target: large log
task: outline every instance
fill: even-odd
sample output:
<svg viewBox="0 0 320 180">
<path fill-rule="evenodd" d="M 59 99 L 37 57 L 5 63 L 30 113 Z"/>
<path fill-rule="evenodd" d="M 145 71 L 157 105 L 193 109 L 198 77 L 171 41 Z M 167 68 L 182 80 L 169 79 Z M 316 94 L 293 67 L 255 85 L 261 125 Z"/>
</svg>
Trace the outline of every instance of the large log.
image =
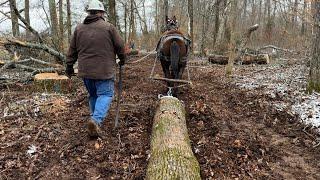
<svg viewBox="0 0 320 180">
<path fill-rule="evenodd" d="M 163 97 L 160 102 L 155 114 L 154 118 L 151 141 L 151 154 L 147 169 L 146 179 L 150 180 L 190 179 L 194 180 L 201 179 L 199 163 L 193 153 L 188 135 L 188 131 L 186 126 L 185 111 L 184 105 L 176 98 L 172 97 Z"/>
<path fill-rule="evenodd" d="M 239 63 L 248 65 L 249 64 L 268 64 L 270 63 L 270 59 L 268 54 L 264 54 L 252 55 L 246 54 L 235 60 L 235 63 Z M 216 55 L 211 55 L 208 57 L 208 61 L 214 64 L 217 64 L 224 65 L 228 64 L 229 57 L 228 56 Z"/>
</svg>

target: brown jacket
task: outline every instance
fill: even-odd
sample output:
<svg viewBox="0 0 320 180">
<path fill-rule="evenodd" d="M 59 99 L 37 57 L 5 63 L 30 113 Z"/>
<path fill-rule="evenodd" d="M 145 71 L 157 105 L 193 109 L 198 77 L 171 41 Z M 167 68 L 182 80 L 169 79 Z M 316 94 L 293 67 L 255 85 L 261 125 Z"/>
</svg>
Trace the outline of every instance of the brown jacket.
<svg viewBox="0 0 320 180">
<path fill-rule="evenodd" d="M 73 65 L 78 59 L 78 76 L 82 78 L 97 79 L 110 79 L 114 77 L 114 70 L 116 55 L 118 55 L 119 59 L 124 61 L 126 57 L 125 56 L 124 43 L 122 39 L 116 29 L 113 25 L 107 22 L 102 18 L 95 15 L 89 15 L 82 24 L 78 25 L 75 30 L 74 34 L 72 38 L 67 56 L 67 65 Z"/>
</svg>

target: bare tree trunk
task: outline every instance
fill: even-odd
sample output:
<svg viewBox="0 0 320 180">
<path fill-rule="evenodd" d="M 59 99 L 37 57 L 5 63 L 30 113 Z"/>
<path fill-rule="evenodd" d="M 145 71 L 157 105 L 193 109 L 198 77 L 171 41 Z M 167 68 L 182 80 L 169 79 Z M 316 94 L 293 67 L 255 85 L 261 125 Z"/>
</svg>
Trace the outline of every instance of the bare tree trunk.
<svg viewBox="0 0 320 180">
<path fill-rule="evenodd" d="M 128 20 L 127 22 L 128 16 L 128 11 L 127 2 L 125 2 L 124 7 L 125 5 L 124 9 L 125 7 L 124 14 L 124 20 L 125 26 L 124 24 L 125 28 L 125 34 L 124 32 L 125 36 L 125 43 L 129 42 L 128 41 L 128 23 L 127 25 Z"/>
<path fill-rule="evenodd" d="M 116 20 L 117 22 L 116 17 L 116 4 L 115 0 L 109 0 L 108 6 L 109 8 L 108 7 L 109 15 L 109 19 L 111 23 L 115 26 L 116 26 Z"/>
<path fill-rule="evenodd" d="M 134 8 L 134 0 L 130 0 L 130 28 L 129 41 L 135 41 L 136 37 L 136 27 L 135 23 Z"/>
<path fill-rule="evenodd" d="M 213 36 L 213 47 L 214 49 L 217 41 L 217 37 L 219 32 L 220 22 L 220 4 L 221 0 L 216 0 L 215 5 L 215 21 Z"/>
<path fill-rule="evenodd" d="M 72 32 L 71 28 L 72 30 L 71 17 L 71 7 L 70 0 L 66 0 L 67 2 L 67 24 L 68 38 L 68 42 L 72 41 L 71 40 Z"/>
<path fill-rule="evenodd" d="M 59 48 L 62 53 L 64 49 L 64 40 L 63 42 L 64 36 L 64 29 L 63 14 L 63 0 L 59 0 Z"/>
<path fill-rule="evenodd" d="M 306 31 L 307 27 L 306 29 L 307 24 L 306 21 L 308 15 L 307 8 L 307 4 L 308 6 L 307 1 L 308 0 L 304 0 L 303 13 L 302 23 L 301 30 L 301 35 L 305 35 Z"/>
<path fill-rule="evenodd" d="M 18 17 L 17 16 L 14 11 L 14 7 L 12 6 L 16 6 L 16 0 L 10 0 L 10 11 L 11 15 L 12 29 L 13 36 L 16 37 L 20 36 L 19 25 Z"/>
<path fill-rule="evenodd" d="M 169 16 L 168 12 L 169 14 L 169 7 L 168 0 L 164 0 L 163 8 L 164 10 L 164 14 L 165 16 Z"/>
<path fill-rule="evenodd" d="M 260 0 L 259 3 L 259 11 L 258 18 L 258 22 L 261 22 L 262 18 L 262 0 Z"/>
<path fill-rule="evenodd" d="M 147 24 L 146 11 L 145 4 L 145 0 L 143 0 L 143 4 L 142 2 L 143 8 L 143 18 L 142 19 L 144 20 L 142 20 L 144 28 L 142 29 L 144 29 L 143 33 L 144 35 L 148 35 L 148 28 Z"/>
<path fill-rule="evenodd" d="M 53 41 L 54 47 L 57 49 L 59 49 L 59 33 L 57 13 L 56 9 L 56 5 L 55 0 L 48 0 L 49 2 L 50 19 L 51 23 L 51 33 Z"/>
<path fill-rule="evenodd" d="M 265 32 L 266 34 L 266 40 L 270 42 L 271 38 L 272 38 L 272 34 L 273 22 L 271 15 L 271 0 L 267 0 L 266 3 L 266 19 L 267 17 L 266 22 Z"/>
<path fill-rule="evenodd" d="M 193 17 L 193 0 L 188 0 L 188 15 L 189 19 L 188 26 L 188 33 L 190 37 L 192 42 L 191 43 L 191 52 L 192 52 L 194 48 L 193 46 L 194 42 L 193 44 L 194 39 L 194 35 L 193 20 L 194 22 Z"/>
<path fill-rule="evenodd" d="M 314 18 L 314 24 L 316 24 L 314 27 L 315 33 L 315 37 L 313 40 L 312 58 L 310 64 L 310 69 L 308 87 L 308 92 L 317 91 L 315 92 L 320 92 L 320 45 L 319 47 L 320 39 L 320 25 L 319 27 L 320 21 L 320 2 L 318 1 L 314 1 L 314 7 L 315 11 Z"/>
<path fill-rule="evenodd" d="M 295 0 L 293 5 L 292 12 L 293 10 L 292 17 L 292 27 L 294 27 L 295 28 L 297 24 L 298 10 L 298 0 Z"/>
<path fill-rule="evenodd" d="M 247 0 L 243 0 L 244 5 L 243 3 L 243 9 L 242 20 L 246 21 L 247 15 L 247 7 L 248 3 Z"/>
<path fill-rule="evenodd" d="M 30 25 L 30 14 L 29 16 L 30 10 L 30 5 L 29 0 L 25 0 L 25 10 L 24 8 L 25 14 L 25 18 L 26 22 Z M 31 33 L 27 28 L 26 33 L 26 37 L 27 39 L 30 38 Z"/>
<path fill-rule="evenodd" d="M 155 19 L 156 23 L 156 34 L 158 37 L 160 33 L 159 18 L 159 1 L 157 0 L 155 0 L 156 15 Z"/>
<path fill-rule="evenodd" d="M 143 12 L 144 16 L 143 14 L 143 18 L 141 15 L 138 10 L 138 8 L 135 1 L 134 2 L 134 7 L 136 14 L 137 14 L 140 21 L 140 25 L 142 30 L 142 32 L 144 36 L 148 35 L 148 29 L 146 20 L 145 15 L 145 10 L 144 1 L 141 3 L 144 5 L 142 5 L 144 9 Z"/>
<path fill-rule="evenodd" d="M 237 4 L 238 0 L 231 0 L 231 17 L 228 24 L 229 29 L 230 33 L 229 50 L 229 59 L 228 64 L 226 68 L 226 75 L 228 76 L 232 74 L 232 72 L 234 61 L 236 57 L 236 50 L 235 33 L 235 29 L 237 12 Z"/>
<path fill-rule="evenodd" d="M 252 2 L 251 10 L 252 8 L 251 19 L 251 24 L 254 24 L 256 20 L 257 13 L 256 2 L 255 0 L 252 0 L 251 4 Z"/>
</svg>

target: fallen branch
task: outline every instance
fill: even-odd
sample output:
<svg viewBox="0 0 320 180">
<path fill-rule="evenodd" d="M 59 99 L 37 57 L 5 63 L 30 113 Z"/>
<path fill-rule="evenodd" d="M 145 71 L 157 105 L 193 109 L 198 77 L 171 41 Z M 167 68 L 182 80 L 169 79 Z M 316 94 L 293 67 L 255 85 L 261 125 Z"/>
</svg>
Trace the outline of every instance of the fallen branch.
<svg viewBox="0 0 320 180">
<path fill-rule="evenodd" d="M 263 47 L 262 47 L 257 50 L 258 51 L 259 51 L 270 48 L 273 49 L 286 52 L 292 53 L 295 51 L 288 49 L 280 48 L 273 45 L 268 45 Z"/>
<path fill-rule="evenodd" d="M 59 62 L 57 63 L 63 64 L 65 62 L 66 58 L 61 52 L 55 50 L 44 44 L 39 44 L 27 42 L 20 41 L 15 39 L 8 39 L 4 41 L 2 41 L 0 39 L 0 45 L 4 46 L 11 45 L 20 47 L 24 47 L 33 49 L 37 49 L 42 50 L 58 58 L 59 60 Z"/>
<path fill-rule="evenodd" d="M 65 69 L 61 68 L 36 68 L 24 65 L 19 64 L 15 64 L 15 67 L 29 72 L 32 72 L 33 76 L 34 75 L 38 73 L 44 73 L 57 72 L 61 72 Z"/>
<path fill-rule="evenodd" d="M 243 50 L 249 41 L 252 33 L 258 29 L 260 25 L 256 24 L 252 26 L 247 29 L 247 30 L 242 37 L 240 41 L 240 45 L 237 47 L 238 51 L 238 53 L 235 58 L 233 62 L 235 62 L 235 60 L 240 59 L 242 58 L 240 57 L 244 55 Z"/>
<path fill-rule="evenodd" d="M 33 62 L 38 63 L 40 64 L 49 66 L 57 68 L 63 68 L 63 66 L 59 64 L 57 64 L 46 62 L 42 60 L 36 59 L 31 57 L 28 59 L 22 60 L 15 63 L 22 63 Z"/>
<path fill-rule="evenodd" d="M 38 73 L 43 73 L 56 72 L 60 73 L 64 71 L 64 67 L 63 66 L 59 64 L 55 64 L 47 62 L 30 57 L 31 58 L 19 61 L 10 61 L 4 64 L 2 68 L 1 66 L 0 73 L 4 70 L 8 68 L 16 68 L 31 72 L 32 72 L 32 75 L 34 75 Z M 39 68 L 23 65 L 22 64 L 22 63 L 26 63 L 28 62 L 35 62 L 39 64 L 50 66 L 52 67 L 47 68 Z"/>
</svg>

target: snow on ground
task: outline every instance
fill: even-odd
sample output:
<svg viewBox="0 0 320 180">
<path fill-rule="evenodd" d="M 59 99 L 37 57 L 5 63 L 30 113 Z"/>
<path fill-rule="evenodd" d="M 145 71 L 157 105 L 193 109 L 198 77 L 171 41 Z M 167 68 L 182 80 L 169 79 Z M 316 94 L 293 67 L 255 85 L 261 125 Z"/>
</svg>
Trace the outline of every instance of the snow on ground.
<svg viewBox="0 0 320 180">
<path fill-rule="evenodd" d="M 307 78 L 309 69 L 306 65 L 308 63 L 293 59 L 288 59 L 286 60 L 278 60 L 268 65 L 253 65 L 249 67 L 247 66 L 237 66 L 234 78 L 234 83 L 240 88 L 248 90 L 262 90 L 262 92 L 270 98 L 276 100 L 271 103 L 275 108 L 281 111 L 288 111 L 294 115 L 298 115 L 305 124 L 310 125 L 317 129 L 320 133 L 320 93 L 307 94 L 305 91 L 307 82 Z"/>
</svg>

